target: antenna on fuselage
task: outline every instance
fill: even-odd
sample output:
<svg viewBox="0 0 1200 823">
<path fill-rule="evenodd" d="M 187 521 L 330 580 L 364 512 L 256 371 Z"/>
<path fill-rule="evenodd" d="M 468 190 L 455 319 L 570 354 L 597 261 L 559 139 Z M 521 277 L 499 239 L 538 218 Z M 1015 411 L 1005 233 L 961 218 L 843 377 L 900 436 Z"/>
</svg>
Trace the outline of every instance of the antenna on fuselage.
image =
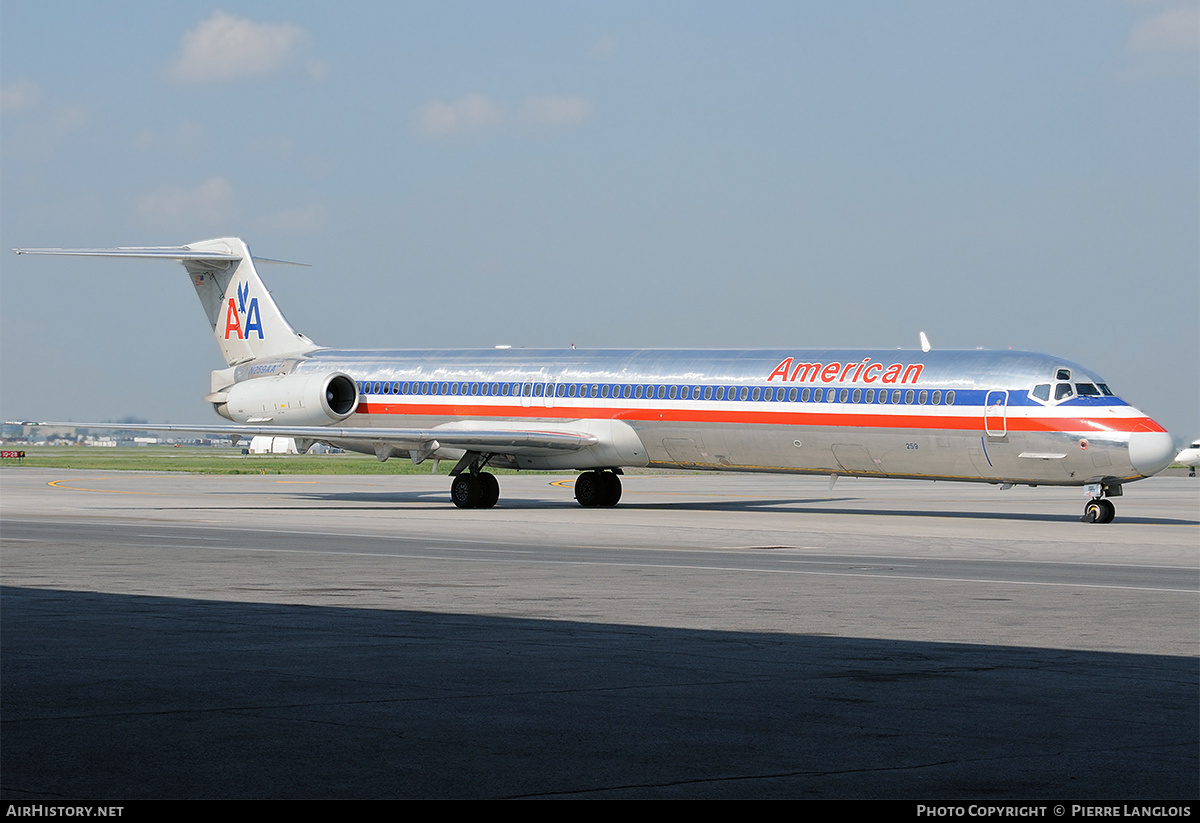
<svg viewBox="0 0 1200 823">
<path fill-rule="evenodd" d="M 923 352 L 929 352 L 931 349 L 931 345 L 925 332 L 921 331 L 919 334 L 920 345 Z"/>
</svg>

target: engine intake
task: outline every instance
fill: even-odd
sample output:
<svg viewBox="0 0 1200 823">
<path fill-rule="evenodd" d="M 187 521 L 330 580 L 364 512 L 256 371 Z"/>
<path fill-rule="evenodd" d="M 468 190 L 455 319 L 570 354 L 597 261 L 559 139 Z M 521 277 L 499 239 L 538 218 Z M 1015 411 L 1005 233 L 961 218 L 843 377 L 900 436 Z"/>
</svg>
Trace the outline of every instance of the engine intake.
<svg viewBox="0 0 1200 823">
<path fill-rule="evenodd" d="M 295 374 L 258 378 L 237 383 L 226 391 L 224 401 L 215 405 L 219 414 L 239 423 L 270 423 L 300 426 L 322 426 L 342 421 L 353 413 L 358 403 L 358 390 L 354 381 L 345 373 L 334 372 L 322 374 Z"/>
</svg>

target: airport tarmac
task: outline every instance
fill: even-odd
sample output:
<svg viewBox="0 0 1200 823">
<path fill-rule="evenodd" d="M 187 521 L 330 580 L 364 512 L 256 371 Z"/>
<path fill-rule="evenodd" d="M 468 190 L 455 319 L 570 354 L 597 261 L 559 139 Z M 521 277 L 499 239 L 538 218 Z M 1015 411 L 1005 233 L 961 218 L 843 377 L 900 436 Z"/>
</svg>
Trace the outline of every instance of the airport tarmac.
<svg viewBox="0 0 1200 823">
<path fill-rule="evenodd" d="M 207 476 L 11 468 L 0 469 L 0 793 L 6 800 L 171 797 L 864 797 L 943 799 L 1195 799 L 1200 793 L 1200 489 L 1195 478 L 1167 475 L 1127 486 L 1111 525 L 1083 524 L 1081 490 L 869 480 L 742 475 L 632 474 L 615 509 L 582 509 L 572 499 L 569 474 L 505 476 L 497 509 L 457 510 L 449 502 L 447 477 Z"/>
</svg>

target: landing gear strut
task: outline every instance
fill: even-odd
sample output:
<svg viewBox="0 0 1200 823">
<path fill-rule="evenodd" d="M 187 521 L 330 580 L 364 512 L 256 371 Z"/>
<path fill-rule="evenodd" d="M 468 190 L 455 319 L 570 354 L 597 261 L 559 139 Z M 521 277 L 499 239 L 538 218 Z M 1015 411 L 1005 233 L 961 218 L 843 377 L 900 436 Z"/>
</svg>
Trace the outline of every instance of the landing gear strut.
<svg viewBox="0 0 1200 823">
<path fill-rule="evenodd" d="M 1081 522 L 1107 524 L 1113 521 L 1115 514 L 1115 505 L 1106 497 L 1122 495 L 1122 487 L 1118 484 L 1096 484 L 1086 488 L 1090 498 L 1085 506 Z"/>
<path fill-rule="evenodd" d="M 619 477 L 615 472 L 606 470 L 584 472 L 577 477 L 574 486 L 576 499 L 583 507 L 611 507 L 617 505 L 621 497 L 622 489 Z"/>
</svg>

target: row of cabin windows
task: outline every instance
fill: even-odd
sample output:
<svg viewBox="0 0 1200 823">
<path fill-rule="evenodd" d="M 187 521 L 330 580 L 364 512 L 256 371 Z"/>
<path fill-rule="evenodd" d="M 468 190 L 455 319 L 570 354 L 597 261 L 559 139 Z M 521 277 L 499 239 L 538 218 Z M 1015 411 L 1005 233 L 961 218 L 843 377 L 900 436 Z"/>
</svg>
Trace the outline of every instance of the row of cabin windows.
<svg viewBox="0 0 1200 823">
<path fill-rule="evenodd" d="M 954 391 L 924 390 L 851 389 L 743 386 L 696 386 L 682 385 L 542 383 L 405 381 L 401 382 L 359 381 L 359 393 L 366 395 L 533 397 L 585 398 L 714 400 L 888 404 L 954 405 Z"/>
</svg>

